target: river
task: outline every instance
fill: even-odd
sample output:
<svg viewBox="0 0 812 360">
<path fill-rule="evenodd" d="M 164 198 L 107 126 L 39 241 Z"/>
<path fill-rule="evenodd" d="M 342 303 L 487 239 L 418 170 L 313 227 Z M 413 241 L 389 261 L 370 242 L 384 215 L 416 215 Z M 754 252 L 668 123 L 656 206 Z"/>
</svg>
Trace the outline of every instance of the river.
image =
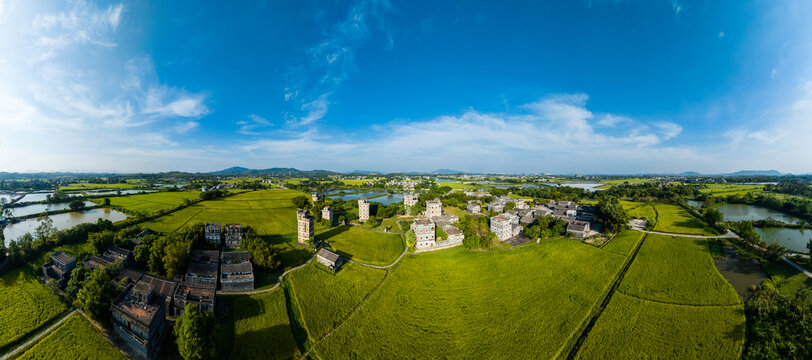
<svg viewBox="0 0 812 360">
<path fill-rule="evenodd" d="M 123 220 L 127 218 L 127 214 L 108 208 L 102 208 L 83 211 L 66 213 L 51 215 L 55 228 L 62 230 L 69 228 L 82 223 L 93 223 L 102 218 L 115 222 Z M 39 223 L 34 217 L 17 223 L 7 225 L 3 231 L 6 245 L 11 241 L 16 239 L 26 233 L 33 234 Z"/>
</svg>

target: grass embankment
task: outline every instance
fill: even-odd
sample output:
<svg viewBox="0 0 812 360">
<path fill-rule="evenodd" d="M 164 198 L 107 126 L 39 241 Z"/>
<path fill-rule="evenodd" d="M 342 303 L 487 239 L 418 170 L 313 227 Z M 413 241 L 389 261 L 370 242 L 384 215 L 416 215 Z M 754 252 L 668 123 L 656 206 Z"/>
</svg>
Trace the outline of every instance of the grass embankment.
<svg viewBox="0 0 812 360">
<path fill-rule="evenodd" d="M 126 196 L 116 197 L 109 197 L 111 206 L 115 206 L 130 212 L 138 212 L 153 213 L 162 210 L 171 209 L 176 207 L 185 203 L 185 200 L 198 200 L 200 196 L 200 191 L 188 191 L 186 192 L 161 192 Z M 103 197 L 90 200 L 99 205 L 103 205 L 104 201 Z"/>
<path fill-rule="evenodd" d="M 736 359 L 740 356 L 745 334 L 745 318 L 741 301 L 734 290 L 716 270 L 706 240 L 690 238 L 676 238 L 649 234 L 610 302 L 590 331 L 578 354 L 581 358 L 633 358 L 637 357 L 727 359 Z"/>
<path fill-rule="evenodd" d="M 568 342 L 577 332 L 610 284 L 622 265 L 623 258 L 575 241 L 556 239 L 537 245 L 497 252 L 476 252 L 452 250 L 409 256 L 403 259 L 379 289 L 356 314 L 314 349 L 320 359 L 374 358 L 402 359 L 425 358 L 552 358 L 558 356 Z"/>
<path fill-rule="evenodd" d="M 379 270 L 350 263 L 343 266 L 338 272 L 334 274 L 316 263 L 311 263 L 305 267 L 292 272 L 287 279 L 302 320 L 303 325 L 308 333 L 310 344 L 314 343 L 337 326 L 339 322 L 350 314 L 383 280 L 386 275 L 386 270 Z"/>
<path fill-rule="evenodd" d="M 283 290 L 279 289 L 262 294 L 247 296 L 228 296 L 223 298 L 227 305 L 230 312 L 228 316 L 233 322 L 233 329 L 234 337 L 229 359 L 289 359 L 298 357 L 300 353 L 293 335 L 287 312 Z"/>
<path fill-rule="evenodd" d="M 74 314 L 60 326 L 23 353 L 17 360 L 42 359 L 126 359 L 123 355 L 104 338 L 82 315 Z"/>
<path fill-rule="evenodd" d="M 32 332 L 37 330 L 68 310 L 68 305 L 61 301 L 57 296 L 26 269 L 24 268 L 11 271 L 0 278 L 0 352 L 4 351 L 7 346 L 16 342 Z"/>
<path fill-rule="evenodd" d="M 317 239 L 324 241 L 329 244 L 331 248 L 353 260 L 368 264 L 381 266 L 388 265 L 395 261 L 399 255 L 403 252 L 405 246 L 399 233 L 384 233 L 347 225 L 334 228 L 316 235 Z"/>
</svg>

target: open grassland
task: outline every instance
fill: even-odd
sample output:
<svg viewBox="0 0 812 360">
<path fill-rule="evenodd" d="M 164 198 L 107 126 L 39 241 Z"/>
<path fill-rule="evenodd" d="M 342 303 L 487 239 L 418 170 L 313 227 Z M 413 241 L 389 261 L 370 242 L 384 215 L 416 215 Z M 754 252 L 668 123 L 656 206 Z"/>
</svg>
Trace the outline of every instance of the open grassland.
<svg viewBox="0 0 812 360">
<path fill-rule="evenodd" d="M 18 359 L 22 360 L 67 359 L 126 359 L 123 355 L 104 338 L 82 315 L 74 314 L 60 326 L 22 354 Z"/>
<path fill-rule="evenodd" d="M 313 261 L 308 265 L 291 273 L 287 279 L 295 301 L 311 343 L 319 339 L 337 326 L 340 321 L 346 317 L 379 285 L 386 275 L 386 271 L 371 268 L 351 263 L 345 265 L 335 274 Z"/>
<path fill-rule="evenodd" d="M 631 255 L 632 252 L 645 234 L 641 232 L 627 229 L 621 232 L 609 241 L 606 245 L 602 247 L 603 250 L 615 253 L 620 255 L 627 256 Z"/>
<path fill-rule="evenodd" d="M 19 269 L 10 272 L 0 278 L 0 349 L 19 340 L 28 334 L 49 322 L 68 310 L 68 306 L 63 302 L 48 288 L 26 269 Z"/>
<path fill-rule="evenodd" d="M 674 359 L 738 359 L 744 342 L 745 328 L 745 318 L 742 305 L 701 307 L 666 304 L 642 300 L 616 292 L 587 337 L 578 354 L 578 358 L 589 359 L 620 359 L 643 358 Z"/>
<path fill-rule="evenodd" d="M 185 200 L 196 200 L 200 198 L 200 192 L 196 191 L 187 191 L 185 192 L 160 192 L 145 194 L 134 195 L 115 197 L 110 197 L 110 204 L 121 208 L 130 212 L 138 212 L 153 213 L 162 210 L 174 208 L 185 203 Z M 104 203 L 104 199 L 99 198 L 90 200 L 100 205 Z"/>
<path fill-rule="evenodd" d="M 687 305 L 737 305 L 742 302 L 732 286 L 718 273 L 708 248 L 708 239 L 686 238 L 648 234 L 636 258 L 628 270 L 617 290 L 628 295 L 655 301 Z"/>
<path fill-rule="evenodd" d="M 732 184 L 707 184 L 707 188 L 699 190 L 701 193 L 708 194 L 712 196 L 722 196 L 739 195 L 743 195 L 749 192 L 758 192 L 763 190 L 764 186 L 762 185 L 754 185 Z"/>
<path fill-rule="evenodd" d="M 598 187 L 604 189 L 609 188 L 613 186 L 619 185 L 630 184 L 638 184 L 651 182 L 656 180 L 649 178 L 626 178 L 622 179 L 604 180 L 597 181 L 600 183 L 605 184 Z"/>
<path fill-rule="evenodd" d="M 657 213 L 654 208 L 654 205 L 650 203 L 642 203 L 624 202 L 623 206 L 626 211 L 627 215 L 631 218 L 643 218 L 651 220 L 657 220 Z M 633 204 L 636 206 L 631 206 Z M 627 209 L 627 205 L 629 206 Z"/>
<path fill-rule="evenodd" d="M 316 235 L 316 239 L 324 241 L 329 244 L 331 248 L 351 259 L 360 262 L 375 265 L 387 265 L 392 263 L 403 251 L 405 246 L 400 234 L 396 233 L 386 233 L 369 230 L 354 226 L 340 226 Z"/>
<path fill-rule="evenodd" d="M 664 232 L 684 234 L 709 235 L 715 235 L 715 232 L 698 219 L 681 207 L 676 205 L 664 204 L 659 203 L 655 205 L 657 213 L 657 223 L 654 230 Z"/>
<path fill-rule="evenodd" d="M 234 333 L 233 346 L 230 355 L 230 359 L 289 359 L 297 357 L 300 353 L 291 330 L 285 299 L 283 291 L 279 289 L 271 292 L 248 296 L 229 296 L 224 298 L 230 312 L 229 317 L 233 318 Z"/>
<path fill-rule="evenodd" d="M 457 249 L 408 256 L 401 261 L 381 286 L 360 309 L 357 313 L 315 348 L 316 355 L 322 359 L 345 359 L 376 358 L 398 359 L 451 358 L 504 359 L 551 358 L 559 355 L 606 291 L 622 265 L 624 258 L 572 240 L 556 239 L 536 245 L 496 252 L 474 252 Z"/>
</svg>

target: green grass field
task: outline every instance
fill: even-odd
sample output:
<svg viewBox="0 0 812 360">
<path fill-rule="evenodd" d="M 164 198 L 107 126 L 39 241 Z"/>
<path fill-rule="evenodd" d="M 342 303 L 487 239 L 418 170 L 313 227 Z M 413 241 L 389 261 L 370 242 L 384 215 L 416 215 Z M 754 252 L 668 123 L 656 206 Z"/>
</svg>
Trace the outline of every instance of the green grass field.
<svg viewBox="0 0 812 360">
<path fill-rule="evenodd" d="M 109 197 L 111 205 L 119 207 L 131 212 L 139 212 L 152 213 L 160 210 L 171 209 L 183 204 L 186 199 L 191 200 L 199 199 L 201 193 L 197 191 L 190 191 L 186 192 L 162 192 L 116 197 Z M 92 199 L 97 204 L 103 204 L 104 199 Z"/>
<path fill-rule="evenodd" d="M 443 209 L 445 213 L 449 213 L 456 216 L 461 219 L 465 216 L 471 214 L 469 214 L 464 210 L 456 207 L 448 206 L 450 207 L 446 207 Z"/>
<path fill-rule="evenodd" d="M 22 360 L 59 359 L 126 359 L 123 355 L 114 347 L 80 314 L 74 314 L 60 326 L 23 353 L 18 359 Z"/>
<path fill-rule="evenodd" d="M 657 220 L 657 213 L 654 208 L 654 205 L 645 203 L 636 207 L 626 210 L 627 214 L 630 218 L 643 218 L 651 220 Z"/>
<path fill-rule="evenodd" d="M 233 318 L 234 334 L 233 345 L 229 359 L 290 359 L 296 357 L 300 354 L 291 330 L 285 299 L 283 291 L 281 289 L 261 294 L 248 296 L 228 296 L 223 298 L 227 305 L 230 312 L 229 317 Z"/>
<path fill-rule="evenodd" d="M 672 359 L 739 359 L 744 341 L 745 329 L 745 318 L 742 305 L 715 307 L 700 307 L 666 304 L 642 300 L 616 292 L 587 337 L 578 354 L 578 358 L 589 359 L 620 359 L 643 358 Z"/>
<path fill-rule="evenodd" d="M 732 184 L 707 184 L 707 188 L 699 190 L 701 193 L 708 194 L 712 196 L 720 196 L 741 195 L 745 194 L 749 192 L 758 192 L 764 189 L 764 185 L 754 185 Z"/>
<path fill-rule="evenodd" d="M 353 260 L 374 265 L 387 265 L 392 263 L 403 251 L 405 246 L 399 233 L 385 233 L 363 229 L 359 227 L 351 226 L 340 226 L 316 235 L 317 239 L 327 242 L 331 248 Z"/>
<path fill-rule="evenodd" d="M 657 231 L 682 234 L 711 235 L 716 235 L 713 230 L 704 225 L 704 223 L 679 206 L 676 205 L 664 204 L 659 203 L 655 205 L 657 213 L 657 223 L 654 230 Z"/>
<path fill-rule="evenodd" d="M 0 320 L 0 349 L 18 340 L 52 320 L 68 310 L 68 306 L 63 302 L 48 288 L 26 269 L 19 269 L 9 272 L 0 278 Z"/>
<path fill-rule="evenodd" d="M 135 181 L 128 181 L 127 183 L 105 184 L 89 183 L 85 182 L 77 183 L 72 183 L 66 186 L 61 186 L 60 189 L 67 191 L 81 190 L 104 189 L 131 189 L 148 188 L 149 184 L 137 180 Z"/>
<path fill-rule="evenodd" d="M 344 266 L 335 274 L 314 262 L 289 274 L 288 281 L 311 343 L 315 342 L 331 330 L 370 294 L 380 283 L 386 275 L 385 271 L 350 263 Z"/>
<path fill-rule="evenodd" d="M 372 295 L 359 311 L 329 337 L 315 347 L 316 356 L 323 359 L 385 358 L 389 359 L 458 358 L 491 359 L 553 358 L 559 354 L 584 322 L 622 265 L 624 258 L 576 241 L 557 239 L 513 250 L 493 252 L 471 252 L 458 249 L 408 256 L 402 260 L 376 293 Z"/>
<path fill-rule="evenodd" d="M 736 305 L 742 302 L 732 287 L 717 271 L 708 248 L 708 239 L 685 238 L 648 234 L 638 254 L 618 288 L 619 291 L 631 296 L 654 301 L 687 305 Z"/>
<path fill-rule="evenodd" d="M 627 256 L 631 255 L 636 246 L 645 234 L 641 232 L 632 230 L 624 230 L 618 234 L 605 245 L 602 248 L 603 250 L 615 253 L 620 255 Z"/>
</svg>

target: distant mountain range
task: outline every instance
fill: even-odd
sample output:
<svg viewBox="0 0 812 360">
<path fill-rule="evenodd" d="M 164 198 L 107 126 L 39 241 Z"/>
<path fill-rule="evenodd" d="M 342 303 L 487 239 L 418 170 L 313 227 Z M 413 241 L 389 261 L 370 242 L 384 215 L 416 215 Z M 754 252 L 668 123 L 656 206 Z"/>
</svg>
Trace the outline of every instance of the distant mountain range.
<svg viewBox="0 0 812 360">
<path fill-rule="evenodd" d="M 335 172 L 323 170 L 301 170 L 293 168 L 280 168 L 258 169 L 250 169 L 242 167 L 232 167 L 223 170 L 206 173 L 212 175 L 221 175 L 244 176 L 273 176 L 296 177 L 323 176 L 339 174 Z"/>
</svg>

